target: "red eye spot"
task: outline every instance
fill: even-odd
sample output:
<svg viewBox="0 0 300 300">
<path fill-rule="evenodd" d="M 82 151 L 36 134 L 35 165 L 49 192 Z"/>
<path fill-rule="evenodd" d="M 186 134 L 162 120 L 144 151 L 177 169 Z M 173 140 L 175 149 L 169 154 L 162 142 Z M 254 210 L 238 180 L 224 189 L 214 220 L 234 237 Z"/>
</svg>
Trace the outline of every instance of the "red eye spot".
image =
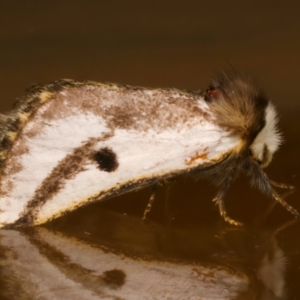
<svg viewBox="0 0 300 300">
<path fill-rule="evenodd" d="M 209 102 L 214 100 L 218 98 L 220 95 L 220 91 L 221 93 L 220 89 L 212 87 L 208 88 L 210 89 L 207 89 L 204 95 L 205 100 Z"/>
<path fill-rule="evenodd" d="M 215 98 L 219 97 L 219 90 L 217 89 L 213 89 L 208 91 L 208 96 L 211 98 Z"/>
</svg>

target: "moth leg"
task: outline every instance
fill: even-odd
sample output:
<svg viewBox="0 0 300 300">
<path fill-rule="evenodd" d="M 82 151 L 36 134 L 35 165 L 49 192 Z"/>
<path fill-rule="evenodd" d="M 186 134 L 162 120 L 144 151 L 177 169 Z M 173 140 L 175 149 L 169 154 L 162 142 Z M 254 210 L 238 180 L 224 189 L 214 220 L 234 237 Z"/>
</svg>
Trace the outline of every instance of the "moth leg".
<svg viewBox="0 0 300 300">
<path fill-rule="evenodd" d="M 157 189 L 158 183 L 157 183 L 152 186 L 152 192 L 149 200 L 143 215 L 142 220 L 144 221 L 146 220 L 148 215 L 151 210 L 152 206 L 154 202 Z"/>
<path fill-rule="evenodd" d="M 276 191 L 272 190 L 272 196 L 274 199 L 275 200 L 279 203 L 288 211 L 298 217 L 300 216 L 299 212 L 287 203 Z"/>
<path fill-rule="evenodd" d="M 224 201 L 223 196 L 221 191 L 213 200 L 219 207 L 220 214 L 226 222 L 227 222 L 232 225 L 239 226 L 243 226 L 243 223 L 237 221 L 229 217 L 226 210 Z"/>
<path fill-rule="evenodd" d="M 294 186 L 282 183 L 278 183 L 272 180 L 270 180 L 271 185 L 274 185 L 272 186 L 277 187 L 283 189 L 289 189 L 291 190 L 296 188 Z"/>
<path fill-rule="evenodd" d="M 227 222 L 232 225 L 239 226 L 243 226 L 243 223 L 237 221 L 228 216 L 227 212 L 225 207 L 224 198 L 229 187 L 231 183 L 234 179 L 236 176 L 237 169 L 236 166 L 232 166 L 232 167 L 229 173 L 227 171 L 227 175 L 225 179 L 221 185 L 221 188 L 216 196 L 213 200 L 218 206 L 219 208 L 220 214 L 226 222 Z"/>
<path fill-rule="evenodd" d="M 271 202 L 268 207 L 264 213 L 262 217 L 263 219 L 267 219 L 266 218 L 271 212 L 274 208 L 277 203 L 277 201 L 271 201 Z M 289 196 L 295 192 L 295 189 L 290 189 L 288 190 L 283 194 L 279 196 L 284 200 Z"/>
</svg>

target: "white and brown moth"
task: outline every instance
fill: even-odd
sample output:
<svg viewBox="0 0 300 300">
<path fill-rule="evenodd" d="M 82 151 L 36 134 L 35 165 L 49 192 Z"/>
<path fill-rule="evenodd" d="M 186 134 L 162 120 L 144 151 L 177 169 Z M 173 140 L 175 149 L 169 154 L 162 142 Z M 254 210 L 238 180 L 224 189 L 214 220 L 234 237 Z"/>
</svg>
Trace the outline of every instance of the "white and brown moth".
<svg viewBox="0 0 300 300">
<path fill-rule="evenodd" d="M 108 198 L 143 186 L 154 185 L 158 182 L 180 174 L 193 173 L 208 177 L 220 187 L 214 201 L 218 204 L 222 218 L 232 224 L 241 225 L 227 215 L 224 204 L 224 197 L 231 183 L 241 171 L 250 176 L 253 185 L 285 207 L 288 211 L 297 216 L 298 212 L 286 203 L 271 186 L 289 187 L 270 181 L 262 169 L 269 164 L 282 139 L 276 128 L 277 119 L 275 109 L 262 91 L 245 76 L 223 75 L 207 90 L 190 92 L 173 89 L 152 89 L 111 84 L 103 84 L 89 81 L 81 82 L 62 80 L 46 85 L 38 85 L 31 88 L 26 96 L 18 102 L 10 113 L 1 116 L 0 139 L 0 227 L 27 226 L 41 224 L 66 212 L 91 202 Z"/>
</svg>

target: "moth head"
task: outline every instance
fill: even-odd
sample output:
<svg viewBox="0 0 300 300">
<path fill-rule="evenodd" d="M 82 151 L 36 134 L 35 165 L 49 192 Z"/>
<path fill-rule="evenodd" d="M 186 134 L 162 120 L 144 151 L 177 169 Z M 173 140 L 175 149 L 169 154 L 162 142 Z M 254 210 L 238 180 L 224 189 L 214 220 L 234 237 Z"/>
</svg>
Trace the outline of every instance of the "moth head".
<svg viewBox="0 0 300 300">
<path fill-rule="evenodd" d="M 250 156 L 263 168 L 269 165 L 272 159 L 274 153 L 278 148 L 281 143 L 282 139 L 281 135 L 278 131 L 276 126 L 277 124 L 277 115 L 274 106 L 269 102 L 266 108 L 265 113 L 265 124 L 259 132 L 250 147 Z"/>
<path fill-rule="evenodd" d="M 228 74 L 223 73 L 204 94 L 204 98 L 209 105 L 213 113 L 216 117 L 216 122 L 223 128 L 229 130 L 232 134 L 240 137 L 244 142 L 243 150 L 249 151 L 250 157 L 255 161 L 263 168 L 267 166 L 271 161 L 274 153 L 278 148 L 281 142 L 281 136 L 276 128 L 277 122 L 277 115 L 274 107 L 260 87 L 250 78 L 241 74 L 232 73 Z"/>
</svg>

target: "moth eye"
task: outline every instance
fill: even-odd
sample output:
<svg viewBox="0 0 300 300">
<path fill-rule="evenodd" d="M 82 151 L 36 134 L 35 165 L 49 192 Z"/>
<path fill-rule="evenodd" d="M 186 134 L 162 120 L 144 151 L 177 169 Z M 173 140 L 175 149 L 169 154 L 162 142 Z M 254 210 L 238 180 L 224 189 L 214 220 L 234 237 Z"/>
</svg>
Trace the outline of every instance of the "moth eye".
<svg viewBox="0 0 300 300">
<path fill-rule="evenodd" d="M 220 90 L 217 88 L 211 86 L 211 87 L 208 88 L 205 92 L 204 97 L 205 101 L 211 102 L 212 100 L 217 99 L 220 95 Z"/>
<path fill-rule="evenodd" d="M 116 170 L 118 168 L 119 164 L 117 158 L 117 156 L 113 150 L 109 148 L 105 147 L 94 153 L 93 158 L 97 163 L 98 164 L 98 168 L 102 171 L 108 172 L 112 172 Z"/>
</svg>

